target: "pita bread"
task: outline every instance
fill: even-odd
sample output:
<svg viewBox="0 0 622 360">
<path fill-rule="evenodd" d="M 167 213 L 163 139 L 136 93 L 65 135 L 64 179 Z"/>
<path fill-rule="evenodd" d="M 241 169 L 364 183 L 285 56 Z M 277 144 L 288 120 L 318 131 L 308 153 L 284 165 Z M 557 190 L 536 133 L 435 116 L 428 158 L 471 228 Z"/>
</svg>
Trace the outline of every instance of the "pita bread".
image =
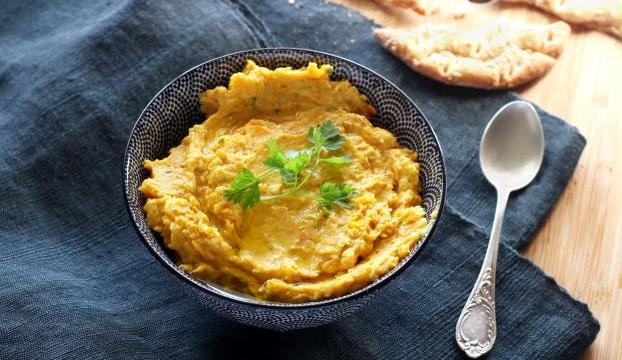
<svg viewBox="0 0 622 360">
<path fill-rule="evenodd" d="M 622 39 L 622 0 L 502 0 L 508 2 L 518 2 L 532 5 L 551 13 L 568 22 L 578 24 L 604 32 L 610 33 L 618 38 Z"/>
<path fill-rule="evenodd" d="M 512 88 L 543 76 L 554 64 L 563 51 L 564 44 L 570 33 L 570 27 L 562 21 L 547 25 L 537 25 L 501 23 L 468 29 L 452 24 L 438 25 L 426 24 L 410 30 L 386 29 L 374 29 L 375 37 L 383 46 L 419 73 L 445 83 L 470 87 L 492 89 Z"/>
<path fill-rule="evenodd" d="M 438 2 L 443 0 L 374 0 L 375 2 L 386 6 L 403 8 L 412 10 L 422 15 L 426 15 L 434 12 L 438 10 Z"/>
</svg>

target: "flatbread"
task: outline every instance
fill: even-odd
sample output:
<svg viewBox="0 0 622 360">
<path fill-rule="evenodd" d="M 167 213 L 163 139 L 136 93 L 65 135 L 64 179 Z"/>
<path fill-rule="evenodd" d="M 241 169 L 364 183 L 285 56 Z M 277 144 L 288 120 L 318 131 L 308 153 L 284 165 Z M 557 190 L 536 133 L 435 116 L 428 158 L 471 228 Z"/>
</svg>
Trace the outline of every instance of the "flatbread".
<svg viewBox="0 0 622 360">
<path fill-rule="evenodd" d="M 609 33 L 622 40 L 622 0 L 502 0 L 508 2 L 516 2 L 530 4 L 551 13 L 568 22 L 578 24 L 604 32 Z"/>
<path fill-rule="evenodd" d="M 439 7 L 437 3 L 442 0 L 373 0 L 377 3 L 387 6 L 392 7 L 396 7 L 413 10 L 422 15 L 426 15 L 433 12 L 437 11 Z"/>
<path fill-rule="evenodd" d="M 557 58 L 561 55 L 565 43 L 570 33 L 570 27 L 565 23 L 560 21 L 550 25 L 535 25 L 512 23 L 500 23 L 465 29 L 461 26 L 448 24 L 440 25 L 426 24 L 410 30 L 390 29 L 374 29 L 375 37 L 383 46 L 419 73 L 445 83 L 477 88 L 495 89 L 512 88 L 543 76 L 555 63 Z"/>
</svg>

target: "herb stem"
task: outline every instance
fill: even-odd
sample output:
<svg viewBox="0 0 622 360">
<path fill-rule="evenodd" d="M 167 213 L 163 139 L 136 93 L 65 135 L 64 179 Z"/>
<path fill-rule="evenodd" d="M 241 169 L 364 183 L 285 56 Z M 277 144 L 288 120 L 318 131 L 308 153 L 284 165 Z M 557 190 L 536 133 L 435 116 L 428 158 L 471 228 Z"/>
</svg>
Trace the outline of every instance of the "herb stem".
<svg viewBox="0 0 622 360">
<path fill-rule="evenodd" d="M 272 174 L 275 170 L 271 169 L 269 169 L 265 171 L 257 176 L 257 180 L 258 179 L 260 180 L 265 178 Z"/>
<path fill-rule="evenodd" d="M 315 154 L 315 161 L 313 166 L 308 172 L 306 176 L 296 186 L 289 190 L 279 194 L 262 196 L 260 201 L 265 201 L 274 200 L 289 196 L 299 191 L 302 187 L 309 179 L 318 167 L 320 162 L 320 151 L 317 151 L 317 154 Z M 260 178 L 263 174 L 273 170 L 269 170 L 258 176 Z"/>
</svg>

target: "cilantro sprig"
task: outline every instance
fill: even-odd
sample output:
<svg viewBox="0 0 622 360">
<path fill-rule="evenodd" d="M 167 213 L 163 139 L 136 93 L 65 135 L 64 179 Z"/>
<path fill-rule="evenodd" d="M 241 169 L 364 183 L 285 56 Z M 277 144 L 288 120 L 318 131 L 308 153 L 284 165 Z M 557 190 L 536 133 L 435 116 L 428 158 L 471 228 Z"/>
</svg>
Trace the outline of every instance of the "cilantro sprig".
<svg viewBox="0 0 622 360">
<path fill-rule="evenodd" d="M 256 177 L 249 169 L 245 168 L 235 177 L 229 187 L 224 193 L 226 199 L 245 208 L 250 208 L 261 202 L 285 198 L 299 192 L 305 184 L 318 169 L 321 163 L 337 166 L 344 166 L 352 162 L 351 156 L 336 156 L 322 157 L 323 153 L 338 150 L 343 146 L 344 138 L 335 124 L 329 121 L 309 129 L 307 138 L 311 147 L 289 153 L 284 152 L 274 138 L 269 139 L 266 144 L 270 154 L 264 161 L 267 170 Z M 356 189 L 349 184 L 322 183 L 320 187 L 317 200 L 323 210 L 328 211 L 334 206 L 345 208 L 352 208 L 351 198 L 357 194 Z M 259 189 L 260 181 L 276 172 L 280 174 L 281 180 L 289 188 L 282 193 L 262 196 Z"/>
</svg>

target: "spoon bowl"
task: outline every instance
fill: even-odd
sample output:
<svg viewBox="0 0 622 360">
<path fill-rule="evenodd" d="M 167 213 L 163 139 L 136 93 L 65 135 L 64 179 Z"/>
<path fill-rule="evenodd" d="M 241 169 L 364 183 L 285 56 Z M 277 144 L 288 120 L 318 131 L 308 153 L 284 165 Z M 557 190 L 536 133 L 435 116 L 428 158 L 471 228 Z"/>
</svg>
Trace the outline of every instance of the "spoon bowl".
<svg viewBox="0 0 622 360">
<path fill-rule="evenodd" d="M 523 101 L 514 101 L 505 105 L 494 115 L 484 131 L 480 147 L 480 164 L 483 172 L 488 181 L 498 189 L 503 188 L 510 191 L 517 190 L 526 186 L 535 178 L 543 160 L 544 152 L 544 141 L 542 125 L 535 109 L 530 103 Z"/>
</svg>

